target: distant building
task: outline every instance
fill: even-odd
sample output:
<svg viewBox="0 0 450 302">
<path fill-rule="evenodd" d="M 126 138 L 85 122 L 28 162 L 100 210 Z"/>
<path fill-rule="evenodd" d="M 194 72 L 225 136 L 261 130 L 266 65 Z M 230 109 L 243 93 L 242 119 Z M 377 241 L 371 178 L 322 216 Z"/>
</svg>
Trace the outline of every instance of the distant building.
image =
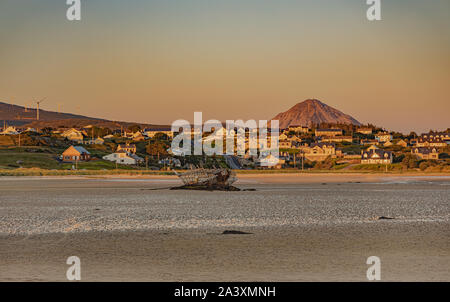
<svg viewBox="0 0 450 302">
<path fill-rule="evenodd" d="M 373 133 L 373 132 L 372 128 L 362 127 L 360 128 L 358 128 L 356 132 L 362 134 L 369 135 Z"/>
<path fill-rule="evenodd" d="M 328 137 L 323 137 L 321 138 L 321 142 L 332 142 L 336 143 L 343 142 L 348 142 L 352 143 L 353 141 L 353 137 L 351 136 L 332 136 Z"/>
<path fill-rule="evenodd" d="M 84 139 L 85 135 L 86 136 L 88 135 L 83 131 L 81 131 L 73 128 L 68 130 L 67 130 L 62 133 L 61 136 L 66 138 L 71 141 L 74 141 L 82 143 Z"/>
<path fill-rule="evenodd" d="M 114 153 L 104 156 L 103 157 L 104 160 L 115 162 L 119 164 L 130 165 L 135 165 L 144 161 L 144 159 L 134 154 L 126 152 L 126 151 L 121 150 Z"/>
<path fill-rule="evenodd" d="M 330 156 L 335 158 L 336 154 L 336 149 L 334 144 L 332 143 L 328 143 L 323 142 L 319 143 L 314 143 L 309 146 L 303 146 L 299 148 L 306 159 L 310 160 L 311 161 L 323 161 Z"/>
<path fill-rule="evenodd" d="M 83 144 L 88 145 L 103 145 L 104 143 L 104 139 L 100 138 L 97 138 L 95 139 L 84 140 L 83 143 Z"/>
<path fill-rule="evenodd" d="M 361 163 L 364 164 L 391 164 L 393 161 L 393 157 L 392 152 L 383 150 L 376 147 L 376 146 L 372 146 L 366 150 L 362 152 L 361 157 Z"/>
<path fill-rule="evenodd" d="M 10 126 L 3 130 L 0 134 L 7 135 L 16 135 L 20 133 L 16 130 L 16 128 L 15 127 Z"/>
<path fill-rule="evenodd" d="M 300 125 L 291 125 L 288 127 L 288 131 L 290 131 L 298 133 L 308 133 L 309 129 L 308 127 Z"/>
<path fill-rule="evenodd" d="M 172 132 L 170 127 L 165 127 L 167 128 L 161 128 L 145 129 L 143 132 L 144 135 L 150 138 L 152 138 L 158 133 L 162 133 L 166 135 L 170 138 L 173 138 L 173 132 Z"/>
<path fill-rule="evenodd" d="M 363 145 L 374 145 L 379 144 L 379 141 L 375 139 L 364 139 L 360 141 L 360 144 Z"/>
<path fill-rule="evenodd" d="M 343 135 L 343 130 L 341 129 L 316 129 L 315 132 L 315 136 L 324 136 L 326 137 L 339 136 Z"/>
<path fill-rule="evenodd" d="M 426 160 L 435 159 L 439 159 L 439 153 L 437 148 L 435 147 L 431 148 L 427 147 L 414 147 L 413 149 L 412 147 L 411 153 L 417 156 L 421 159 Z"/>
<path fill-rule="evenodd" d="M 375 135 L 376 141 L 377 139 L 380 143 L 392 141 L 393 137 L 390 133 L 384 132 L 380 132 Z"/>
<path fill-rule="evenodd" d="M 91 157 L 90 153 L 83 147 L 79 146 L 71 146 L 62 153 L 62 160 L 65 162 L 86 161 L 90 161 Z"/>
<path fill-rule="evenodd" d="M 286 140 L 280 140 L 279 143 L 279 148 L 286 149 L 288 149 L 292 148 L 292 141 Z"/>
<path fill-rule="evenodd" d="M 439 137 L 422 136 L 418 138 L 416 142 L 415 147 L 443 147 L 447 146 L 447 143 L 443 138 Z"/>
<path fill-rule="evenodd" d="M 117 148 L 116 152 L 121 151 L 125 151 L 126 153 L 130 153 L 135 154 L 137 150 L 136 146 L 135 144 L 131 144 L 128 142 L 124 143 L 126 144 L 119 144 Z"/>
<path fill-rule="evenodd" d="M 397 143 L 396 141 L 396 145 L 404 147 L 407 147 L 408 145 L 407 141 L 406 141 L 402 139 L 400 139 Z"/>
</svg>

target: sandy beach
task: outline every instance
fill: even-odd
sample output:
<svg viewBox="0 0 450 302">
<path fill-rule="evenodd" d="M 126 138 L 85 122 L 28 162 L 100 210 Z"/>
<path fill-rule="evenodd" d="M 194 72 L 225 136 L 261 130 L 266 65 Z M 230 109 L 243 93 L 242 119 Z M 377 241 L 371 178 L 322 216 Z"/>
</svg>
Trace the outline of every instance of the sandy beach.
<svg viewBox="0 0 450 302">
<path fill-rule="evenodd" d="M 66 281 L 67 257 L 74 255 L 81 259 L 82 281 L 366 281 L 367 260 L 368 256 L 378 256 L 381 260 L 383 281 L 450 281 L 450 176 L 337 175 L 277 175 L 239 175 L 238 187 L 255 188 L 255 192 L 203 192 L 151 190 L 180 184 L 177 179 L 170 176 L 144 178 L 37 177 L 0 178 L 0 281 Z M 239 230 L 252 234 L 222 235 L 223 230 Z M 395 218 L 391 220 L 376 220 L 380 215 Z"/>
</svg>

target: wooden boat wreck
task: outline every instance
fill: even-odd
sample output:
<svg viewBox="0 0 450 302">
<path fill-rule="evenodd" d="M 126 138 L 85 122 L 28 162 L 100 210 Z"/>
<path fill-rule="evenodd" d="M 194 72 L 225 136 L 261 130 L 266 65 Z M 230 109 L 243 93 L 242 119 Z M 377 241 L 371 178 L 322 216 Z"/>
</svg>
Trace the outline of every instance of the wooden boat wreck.
<svg viewBox="0 0 450 302">
<path fill-rule="evenodd" d="M 176 187 L 171 189 L 179 189 L 202 190 L 212 190 L 235 191 L 239 191 L 239 189 L 231 185 L 237 180 L 236 173 L 229 169 L 206 169 L 200 168 L 198 169 L 190 170 L 186 172 L 181 173 L 174 171 L 177 176 L 181 179 L 184 185 L 180 187 Z"/>
</svg>

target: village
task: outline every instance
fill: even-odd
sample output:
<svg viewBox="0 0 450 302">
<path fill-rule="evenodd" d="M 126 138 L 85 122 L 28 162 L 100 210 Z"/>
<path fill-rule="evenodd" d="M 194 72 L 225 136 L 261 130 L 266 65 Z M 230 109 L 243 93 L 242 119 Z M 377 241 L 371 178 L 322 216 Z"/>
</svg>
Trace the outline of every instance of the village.
<svg viewBox="0 0 450 302">
<path fill-rule="evenodd" d="M 77 128 L 47 128 L 40 129 L 15 127 L 4 124 L 0 131 L 0 169 L 7 170 L 37 168 L 51 170 L 92 170 L 115 171 L 121 170 L 164 171 L 190 169 L 195 167 L 216 168 L 228 168 L 238 170 L 321 171 L 369 171 L 388 172 L 417 171 L 446 172 L 450 171 L 450 131 L 432 131 L 418 135 L 414 133 L 406 135 L 370 125 L 360 126 L 345 124 L 322 124 L 311 127 L 300 125 L 292 125 L 279 131 L 279 154 L 277 164 L 271 167 L 262 166 L 260 157 L 249 155 L 249 132 L 245 136 L 245 155 L 189 156 L 175 156 L 171 150 L 171 141 L 177 133 L 173 133 L 170 127 L 150 128 L 141 129 L 137 124 L 124 129 L 110 129 L 89 125 Z M 209 133 L 203 133 L 203 140 L 207 139 Z M 195 136 L 193 128 L 187 135 Z M 270 131 L 267 138 L 270 145 Z"/>
</svg>

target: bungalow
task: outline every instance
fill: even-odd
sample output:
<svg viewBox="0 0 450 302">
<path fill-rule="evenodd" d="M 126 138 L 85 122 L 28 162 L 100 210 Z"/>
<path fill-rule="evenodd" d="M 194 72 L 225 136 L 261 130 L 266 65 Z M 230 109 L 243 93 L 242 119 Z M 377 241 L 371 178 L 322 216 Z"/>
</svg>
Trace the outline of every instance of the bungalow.
<svg viewBox="0 0 450 302">
<path fill-rule="evenodd" d="M 361 157 L 361 163 L 364 164 L 391 164 L 393 161 L 393 157 L 392 152 L 383 150 L 378 148 L 374 146 L 373 146 L 368 149 L 362 152 Z"/>
<path fill-rule="evenodd" d="M 341 129 L 316 129 L 315 132 L 315 136 L 326 136 L 324 137 L 330 136 L 334 136 L 343 135 L 343 130 Z"/>
<path fill-rule="evenodd" d="M 412 147 L 411 153 L 417 156 L 421 159 L 426 160 L 435 159 L 439 159 L 439 153 L 437 149 L 438 148 L 432 147 L 434 148 L 422 147 L 414 147 L 413 149 Z"/>
<path fill-rule="evenodd" d="M 126 144 L 119 144 L 117 148 L 116 152 L 121 151 L 125 151 L 127 153 L 132 153 L 132 154 L 136 153 L 137 149 L 135 144 L 131 144 L 128 142 L 124 143 Z"/>
<path fill-rule="evenodd" d="M 84 148 L 80 146 L 71 146 L 62 153 L 62 159 L 64 162 L 85 161 L 89 161 L 91 158 L 90 153 Z"/>
</svg>

